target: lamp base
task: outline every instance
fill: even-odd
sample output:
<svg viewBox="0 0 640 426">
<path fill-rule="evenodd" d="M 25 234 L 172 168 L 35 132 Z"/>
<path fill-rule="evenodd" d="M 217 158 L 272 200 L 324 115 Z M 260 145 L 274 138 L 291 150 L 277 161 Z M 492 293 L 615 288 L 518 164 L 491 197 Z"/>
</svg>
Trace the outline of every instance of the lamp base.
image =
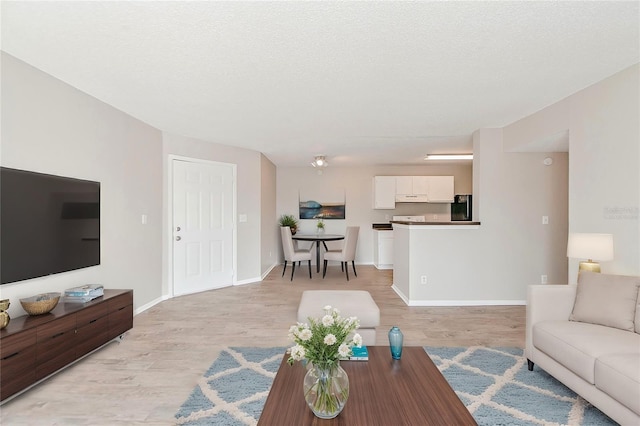
<svg viewBox="0 0 640 426">
<path fill-rule="evenodd" d="M 601 271 L 600 264 L 596 262 L 589 260 L 590 261 L 585 261 L 579 262 L 579 273 L 583 271 L 586 271 L 600 273 Z"/>
</svg>

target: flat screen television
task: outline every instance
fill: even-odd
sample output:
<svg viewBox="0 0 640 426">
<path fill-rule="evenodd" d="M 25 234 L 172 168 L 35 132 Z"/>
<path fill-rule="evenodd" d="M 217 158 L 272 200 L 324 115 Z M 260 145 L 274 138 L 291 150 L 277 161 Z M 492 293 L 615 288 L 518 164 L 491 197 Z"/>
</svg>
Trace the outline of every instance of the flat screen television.
<svg viewBox="0 0 640 426">
<path fill-rule="evenodd" d="M 5 284 L 93 266 L 100 264 L 100 183 L 91 181 L 0 167 L 0 283 Z"/>
</svg>

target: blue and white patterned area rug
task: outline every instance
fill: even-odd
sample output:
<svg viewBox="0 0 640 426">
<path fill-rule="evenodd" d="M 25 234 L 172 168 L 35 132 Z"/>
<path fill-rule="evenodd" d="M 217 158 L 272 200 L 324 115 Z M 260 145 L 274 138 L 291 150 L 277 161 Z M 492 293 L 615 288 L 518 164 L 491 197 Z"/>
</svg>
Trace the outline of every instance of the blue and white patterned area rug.
<svg viewBox="0 0 640 426">
<path fill-rule="evenodd" d="M 527 370 L 526 360 L 521 349 L 475 347 L 463 348 L 425 347 L 428 353 L 457 394 L 467 407 L 479 425 L 604 425 L 616 425 L 613 421 L 545 372 L 536 366 L 533 372 Z M 283 356 L 285 348 L 250 348 L 233 347 L 225 348 L 200 380 L 194 390 L 175 416 L 179 425 L 206 425 L 227 426 L 256 425 L 271 385 Z"/>
<path fill-rule="evenodd" d="M 475 347 L 463 348 L 425 347 L 427 352 L 479 425 L 600 425 L 605 426 L 618 424 L 612 420 L 543 370 L 536 366 L 533 371 L 528 371 L 526 359 L 521 348 L 497 348 Z"/>
<path fill-rule="evenodd" d="M 178 424 L 191 425 L 214 425 L 218 426 L 255 425 L 260 415 L 273 380 L 282 360 L 286 347 L 269 348 L 231 347 L 224 349 L 198 382 L 194 390 L 175 416 Z"/>
</svg>

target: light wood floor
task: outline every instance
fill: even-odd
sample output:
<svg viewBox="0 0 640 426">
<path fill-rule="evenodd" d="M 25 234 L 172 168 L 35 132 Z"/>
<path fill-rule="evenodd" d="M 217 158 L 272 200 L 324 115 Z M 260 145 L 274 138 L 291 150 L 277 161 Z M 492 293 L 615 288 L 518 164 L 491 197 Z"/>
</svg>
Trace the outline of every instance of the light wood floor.
<svg viewBox="0 0 640 426">
<path fill-rule="evenodd" d="M 313 279 L 309 280 L 307 268 L 298 269 L 292 283 L 288 273 L 282 278 L 280 265 L 262 282 L 175 298 L 161 303 L 134 317 L 134 328 L 125 335 L 123 341 L 112 343 L 0 407 L 0 424 L 5 425 L 103 425 L 125 424 L 166 425 L 174 424 L 174 415 L 223 346 L 289 346 L 287 330 L 296 321 L 298 304 L 302 291 L 312 289 L 362 289 L 370 292 L 381 310 L 381 324 L 377 332 L 377 345 L 388 345 L 386 333 L 392 325 L 398 325 L 405 334 L 405 345 L 460 346 L 524 346 L 525 306 L 491 307 L 407 307 L 391 288 L 392 271 L 377 271 L 373 266 L 357 266 L 358 274 L 347 283 L 338 266 L 330 267 L 324 280 L 314 272 Z"/>
</svg>

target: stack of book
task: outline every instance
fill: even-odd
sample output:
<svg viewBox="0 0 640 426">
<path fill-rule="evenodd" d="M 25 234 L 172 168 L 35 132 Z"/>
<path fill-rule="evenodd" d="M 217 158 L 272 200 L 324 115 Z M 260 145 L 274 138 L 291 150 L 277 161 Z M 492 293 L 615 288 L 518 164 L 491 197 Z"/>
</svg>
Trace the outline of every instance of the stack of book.
<svg viewBox="0 0 640 426">
<path fill-rule="evenodd" d="M 102 285 L 98 284 L 91 284 L 68 289 L 66 291 L 65 289 L 64 300 L 67 303 L 85 303 L 104 295 L 104 289 Z"/>
<path fill-rule="evenodd" d="M 367 348 L 366 346 L 356 347 L 358 346 L 354 346 L 350 349 L 352 349 L 352 355 L 349 355 L 351 356 L 345 358 L 341 358 L 341 360 L 364 361 L 368 361 L 369 357 Z"/>
</svg>

